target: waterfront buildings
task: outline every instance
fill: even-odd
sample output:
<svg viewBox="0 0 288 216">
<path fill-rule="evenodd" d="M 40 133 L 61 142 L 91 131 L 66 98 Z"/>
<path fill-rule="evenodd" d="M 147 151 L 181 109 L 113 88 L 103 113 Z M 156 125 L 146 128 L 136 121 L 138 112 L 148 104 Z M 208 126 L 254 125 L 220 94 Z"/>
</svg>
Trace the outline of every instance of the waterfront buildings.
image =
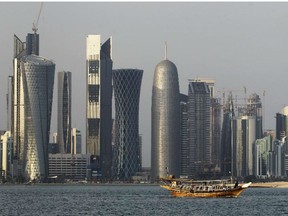
<svg viewBox="0 0 288 216">
<path fill-rule="evenodd" d="M 86 153 L 92 155 L 91 168 L 101 174 L 103 178 L 111 178 L 112 156 L 112 38 L 109 38 L 106 42 L 101 45 L 101 39 L 100 35 L 88 35 L 86 41 L 86 76 L 87 80 L 86 99 Z"/>
<path fill-rule="evenodd" d="M 179 177 L 180 171 L 180 150 L 181 146 L 180 141 L 180 95 L 177 69 L 174 63 L 166 59 L 158 64 L 155 69 L 154 76 L 152 94 L 151 121 L 151 180 L 156 181 L 161 177 L 165 177 L 168 173 Z"/>
<path fill-rule="evenodd" d="M 61 71 L 63 72 L 58 72 L 58 102 L 57 107 L 58 105 L 57 116 L 57 142 L 59 147 L 60 153 L 72 153 L 71 144 L 71 90 L 71 72 L 67 71 Z"/>
<path fill-rule="evenodd" d="M 115 173 L 115 178 L 119 180 L 129 180 L 134 175 L 141 170 L 141 163 L 140 161 L 141 157 L 139 149 L 140 145 L 139 140 L 139 108 L 140 92 L 143 73 L 143 70 L 131 69 L 121 69 L 113 71 L 113 79 L 115 99 L 115 142 L 114 146 L 116 155 L 114 155 L 116 164 L 114 165 Z"/>
<path fill-rule="evenodd" d="M 48 147 L 52 105 L 54 80 L 55 68 L 55 64 L 51 61 L 45 58 L 33 54 L 29 56 L 29 51 L 32 45 L 27 40 L 26 45 L 16 36 L 14 36 L 14 58 L 13 62 L 14 70 L 14 121 L 13 134 L 14 150 L 13 171 L 18 179 L 26 180 L 41 179 L 47 178 L 48 172 Z M 32 46 L 38 46 L 37 43 Z"/>
</svg>

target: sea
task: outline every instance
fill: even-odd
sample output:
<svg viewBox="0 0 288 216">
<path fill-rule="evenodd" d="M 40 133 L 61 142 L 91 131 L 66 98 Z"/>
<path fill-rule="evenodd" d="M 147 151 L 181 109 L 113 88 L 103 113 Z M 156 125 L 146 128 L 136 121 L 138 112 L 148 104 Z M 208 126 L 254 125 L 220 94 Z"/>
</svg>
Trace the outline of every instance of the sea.
<svg viewBox="0 0 288 216">
<path fill-rule="evenodd" d="M 28 215 L 46 216 L 79 215 L 101 215 L 106 216 L 113 215 L 137 215 L 155 215 L 159 216 L 178 215 L 195 215 L 200 216 L 213 215 L 223 215 L 228 216 L 233 215 L 237 216 L 242 215 L 255 215 L 259 216 L 266 215 L 288 215 L 288 188 L 249 188 L 236 198 L 187 198 L 173 197 L 169 191 L 158 186 L 143 185 L 55 185 L 0 185 L 0 215 Z"/>
</svg>

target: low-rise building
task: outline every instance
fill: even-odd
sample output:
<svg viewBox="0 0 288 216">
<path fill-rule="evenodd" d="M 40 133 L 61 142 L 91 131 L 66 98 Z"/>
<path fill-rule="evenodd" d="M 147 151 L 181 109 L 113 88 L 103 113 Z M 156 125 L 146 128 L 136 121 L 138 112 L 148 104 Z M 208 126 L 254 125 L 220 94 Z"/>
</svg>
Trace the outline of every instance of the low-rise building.
<svg viewBox="0 0 288 216">
<path fill-rule="evenodd" d="M 90 155 L 82 154 L 49 154 L 49 177 L 53 177 L 57 176 L 57 178 L 64 179 L 69 179 L 78 180 L 85 179 L 87 176 L 87 168 L 89 167 L 90 163 Z"/>
</svg>

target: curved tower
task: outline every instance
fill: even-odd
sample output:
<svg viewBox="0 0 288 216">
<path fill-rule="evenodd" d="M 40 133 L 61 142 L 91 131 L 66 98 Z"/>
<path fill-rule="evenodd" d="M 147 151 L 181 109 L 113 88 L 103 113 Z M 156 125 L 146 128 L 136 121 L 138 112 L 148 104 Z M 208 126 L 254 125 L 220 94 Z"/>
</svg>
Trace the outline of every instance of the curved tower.
<svg viewBox="0 0 288 216">
<path fill-rule="evenodd" d="M 180 98 L 178 78 L 177 68 L 176 68 L 175 64 L 168 60 L 163 60 L 155 68 L 153 85 L 152 96 L 151 121 L 151 181 L 157 181 L 159 177 L 165 177 L 168 173 L 179 177 L 180 169 Z"/>
<path fill-rule="evenodd" d="M 20 60 L 15 57 L 14 64 L 21 66 L 16 70 L 15 77 L 15 90 L 16 94 L 14 96 L 15 118 L 15 141 L 14 158 L 17 159 L 19 174 L 28 180 L 39 179 L 44 179 L 48 177 L 48 148 L 53 96 L 53 91 L 55 68 L 55 64 L 51 61 L 36 55 L 29 55 L 27 56 L 23 56 Z"/>
<path fill-rule="evenodd" d="M 71 154 L 72 153 L 71 148 L 71 72 L 67 71 L 61 71 L 63 72 L 58 72 L 58 105 L 57 103 L 58 108 L 57 117 L 58 115 L 57 122 L 57 142 L 59 147 L 60 153 L 65 154 L 63 153 L 67 153 Z"/>
<path fill-rule="evenodd" d="M 113 79 L 115 98 L 115 158 L 115 162 L 114 169 L 115 177 L 120 180 L 129 180 L 136 172 L 140 171 L 141 166 L 140 157 L 139 132 L 139 104 L 140 92 L 143 70 L 131 69 L 121 69 L 113 71 Z"/>
</svg>

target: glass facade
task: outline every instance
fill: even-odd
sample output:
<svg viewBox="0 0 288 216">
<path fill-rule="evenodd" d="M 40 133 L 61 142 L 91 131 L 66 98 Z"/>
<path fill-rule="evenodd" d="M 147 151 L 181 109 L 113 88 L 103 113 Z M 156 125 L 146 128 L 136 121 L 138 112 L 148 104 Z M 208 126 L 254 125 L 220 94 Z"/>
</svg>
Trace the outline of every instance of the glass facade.
<svg viewBox="0 0 288 216">
<path fill-rule="evenodd" d="M 15 58 L 16 65 L 21 66 L 15 70 L 14 83 L 15 94 L 14 95 L 14 117 L 15 115 L 14 124 L 14 152 L 15 166 L 17 163 L 17 175 L 24 177 L 25 180 L 42 179 L 48 178 L 48 147 L 50 127 L 52 107 L 55 66 L 53 62 L 38 56 L 32 55 L 24 56 L 19 60 Z"/>
<path fill-rule="evenodd" d="M 100 35 L 88 35 L 86 41 L 86 71 L 87 84 L 86 95 L 86 153 L 92 155 L 92 158 L 97 158 L 91 162 L 91 165 L 95 171 L 101 175 L 104 179 L 108 179 L 111 177 L 112 157 L 112 63 L 112 38 L 110 38 L 102 45 Z M 93 161 L 97 162 L 97 166 Z"/>
<path fill-rule="evenodd" d="M 175 175 L 177 177 L 180 173 L 180 101 L 180 97 L 178 77 L 178 73 L 175 64 L 168 60 L 163 60 L 155 67 L 152 95 L 151 120 L 151 181 L 158 181 L 162 177 L 166 177 L 167 174 Z"/>
<path fill-rule="evenodd" d="M 207 84 L 203 82 L 190 82 L 188 90 L 188 101 L 187 105 L 188 119 L 188 129 L 189 161 L 189 176 L 195 178 L 201 178 L 208 174 L 204 172 L 210 167 L 211 163 L 211 149 L 212 151 L 211 142 L 211 133 L 210 135 L 211 123 L 210 121 L 211 117 L 211 99 L 210 92 L 209 88 Z"/>
<path fill-rule="evenodd" d="M 115 178 L 119 180 L 129 180 L 134 175 L 141 169 L 141 156 L 139 150 L 139 104 L 141 83 L 143 74 L 143 70 L 129 69 L 122 69 L 118 70 L 113 70 L 113 79 L 115 98 L 115 151 L 116 155 L 113 155 L 116 157 L 114 167 Z"/>
<path fill-rule="evenodd" d="M 65 71 L 61 71 L 63 72 L 58 72 L 58 100 L 57 123 L 57 142 L 59 146 L 60 153 L 68 153 L 70 154 L 72 152 L 71 147 L 71 76 L 71 72 Z"/>
</svg>

